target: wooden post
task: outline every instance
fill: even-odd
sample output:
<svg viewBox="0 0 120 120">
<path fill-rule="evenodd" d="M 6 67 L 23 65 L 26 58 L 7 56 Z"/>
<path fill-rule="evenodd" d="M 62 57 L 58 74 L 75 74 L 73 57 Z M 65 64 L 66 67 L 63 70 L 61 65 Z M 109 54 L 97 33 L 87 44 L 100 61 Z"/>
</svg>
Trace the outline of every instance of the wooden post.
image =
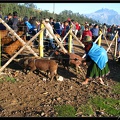
<svg viewBox="0 0 120 120">
<path fill-rule="evenodd" d="M 47 30 L 48 30 L 55 40 L 64 52 L 67 53 L 67 51 L 62 44 L 57 38 L 51 31 L 46 24 L 45 21 L 42 21 L 42 22 Z"/>
<path fill-rule="evenodd" d="M 85 47 L 83 43 L 71 32 L 70 33 L 78 42 L 83 48 Z"/>
<path fill-rule="evenodd" d="M 98 45 L 101 46 L 101 38 L 100 36 L 98 40 Z M 102 36 L 101 34 L 103 33 L 100 33 L 101 37 Z"/>
<path fill-rule="evenodd" d="M 36 34 L 34 34 L 36 35 L 32 37 L 21 49 L 8 60 L 0 69 L 0 74 L 5 68 L 5 66 L 6 68 L 8 64 L 9 66 L 10 62 L 12 62 L 13 59 L 22 52 L 22 50 L 26 47 L 39 35 L 44 29 L 44 28 L 41 30 Z M 38 58 L 38 55 L 37 56 Z M 36 57 L 36 56 L 35 55 L 35 57 Z"/>
<path fill-rule="evenodd" d="M 71 28 L 61 41 L 61 43 L 63 43 L 65 39 L 68 35 L 68 33 L 69 35 Z M 52 55 L 51 53 L 50 57 L 53 56 L 54 53 L 58 48 L 59 45 L 58 45 L 55 50 L 53 53 L 52 51 Z"/>
<path fill-rule="evenodd" d="M 44 45 L 43 44 L 43 30 L 40 34 L 39 41 L 39 56 L 42 57 L 44 56 L 43 49 Z M 43 23 L 42 25 L 41 23 L 41 29 L 45 28 L 44 27 Z"/>
<path fill-rule="evenodd" d="M 110 49 L 110 48 L 112 45 L 115 39 L 116 35 L 114 37 L 107 50 L 107 53 Z"/>
<path fill-rule="evenodd" d="M 110 46 L 105 36 L 105 41 L 106 41 L 108 48 Z M 113 58 L 114 58 L 114 55 L 111 49 L 109 49 Z"/>
<path fill-rule="evenodd" d="M 71 53 L 72 51 L 72 35 L 70 33 L 68 43 L 68 52 Z M 72 29 L 70 31 L 71 33 L 72 31 Z M 71 28 L 73 27 L 72 26 L 71 24 Z"/>
<path fill-rule="evenodd" d="M 16 34 L 14 30 L 12 30 L 0 17 L 0 21 L 10 32 L 12 34 L 24 45 L 27 43 L 23 41 L 25 40 L 23 40 Z M 30 46 L 26 46 L 26 48 L 30 51 L 31 51 L 32 54 L 37 57 L 38 55 L 32 50 Z"/>
<path fill-rule="evenodd" d="M 115 36 L 115 44 L 114 55 L 114 59 L 116 59 L 117 47 L 117 43 L 118 35 L 118 31 Z"/>
</svg>

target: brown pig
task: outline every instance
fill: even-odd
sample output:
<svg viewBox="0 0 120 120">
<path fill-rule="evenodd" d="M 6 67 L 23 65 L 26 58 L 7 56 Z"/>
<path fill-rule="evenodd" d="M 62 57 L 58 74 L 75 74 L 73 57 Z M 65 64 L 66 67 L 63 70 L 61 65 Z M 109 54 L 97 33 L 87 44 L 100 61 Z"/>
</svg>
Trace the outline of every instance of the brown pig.
<svg viewBox="0 0 120 120">
<path fill-rule="evenodd" d="M 29 58 L 31 59 L 26 59 L 24 62 L 24 66 L 26 70 L 29 69 L 30 69 L 31 73 L 32 72 L 36 70 L 40 70 L 46 72 L 47 72 L 47 76 L 50 71 L 50 76 L 48 76 L 51 80 L 52 81 L 55 76 L 57 80 L 57 76 L 58 62 L 57 64 L 55 60 L 42 59 L 34 58 Z"/>
</svg>

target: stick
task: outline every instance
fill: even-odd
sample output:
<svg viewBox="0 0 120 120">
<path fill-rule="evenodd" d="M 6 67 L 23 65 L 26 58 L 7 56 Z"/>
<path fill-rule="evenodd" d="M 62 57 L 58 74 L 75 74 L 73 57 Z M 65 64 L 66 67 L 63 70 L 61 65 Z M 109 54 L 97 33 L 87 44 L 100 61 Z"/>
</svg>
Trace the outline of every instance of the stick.
<svg viewBox="0 0 120 120">
<path fill-rule="evenodd" d="M 105 40 L 109 48 L 110 45 L 109 45 L 107 40 L 105 36 Z M 114 56 L 112 50 L 110 49 L 111 54 L 114 59 Z"/>
</svg>

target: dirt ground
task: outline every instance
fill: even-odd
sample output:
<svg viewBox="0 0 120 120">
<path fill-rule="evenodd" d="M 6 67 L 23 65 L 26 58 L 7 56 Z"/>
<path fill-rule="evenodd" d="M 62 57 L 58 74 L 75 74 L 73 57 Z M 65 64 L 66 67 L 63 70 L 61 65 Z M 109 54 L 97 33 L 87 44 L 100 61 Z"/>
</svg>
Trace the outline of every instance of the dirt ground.
<svg viewBox="0 0 120 120">
<path fill-rule="evenodd" d="M 5 74 L 0 76 L 0 80 L 4 80 L 4 82 L 0 82 L 0 116 L 3 117 L 56 117 L 57 113 L 54 108 L 55 105 L 60 105 L 69 104 L 73 106 L 77 109 L 81 104 L 85 104 L 89 98 L 91 94 L 94 95 L 99 95 L 105 98 L 109 96 L 116 99 L 120 99 L 120 95 L 118 94 L 114 94 L 110 91 L 112 91 L 112 86 L 113 86 L 118 82 L 120 82 L 120 64 L 112 59 L 111 53 L 109 52 L 108 54 L 109 58 L 109 62 L 110 72 L 109 76 L 103 79 L 104 81 L 108 86 L 101 85 L 97 80 L 94 80 L 90 81 L 88 85 L 81 85 L 81 84 L 84 80 L 83 76 L 80 74 L 76 75 L 75 71 L 73 67 L 71 67 L 70 72 L 64 69 L 62 65 L 59 65 L 58 71 L 58 75 L 64 77 L 63 81 L 57 81 L 55 80 L 51 82 L 48 82 L 44 81 L 45 76 L 43 75 L 38 75 L 34 73 L 29 74 L 27 75 L 23 72 L 21 67 L 15 62 L 10 63 L 4 71 Z M 74 49 L 75 53 L 83 57 L 84 51 L 80 46 L 77 41 L 74 41 Z M 4 79 L 8 76 L 12 78 L 15 78 L 16 81 L 14 83 L 9 81 L 9 82 Z M 106 50 L 107 48 L 107 44 L 106 46 L 105 40 L 102 40 L 102 45 Z M 84 66 L 84 70 L 86 71 L 86 69 Z M 81 116 L 80 114 L 76 116 Z M 109 43 L 112 41 L 108 41 Z"/>
</svg>

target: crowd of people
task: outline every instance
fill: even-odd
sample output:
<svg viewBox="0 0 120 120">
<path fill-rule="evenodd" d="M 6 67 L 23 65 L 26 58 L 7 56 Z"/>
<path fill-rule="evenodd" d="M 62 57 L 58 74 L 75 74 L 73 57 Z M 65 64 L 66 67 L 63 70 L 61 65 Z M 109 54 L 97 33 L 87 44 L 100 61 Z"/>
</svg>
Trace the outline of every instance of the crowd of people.
<svg viewBox="0 0 120 120">
<path fill-rule="evenodd" d="M 71 28 L 72 28 L 72 32 L 78 37 L 81 42 L 83 41 L 84 36 L 88 35 L 92 37 L 93 42 L 95 41 L 102 31 L 102 34 L 103 32 L 102 39 L 107 39 L 112 40 L 114 36 L 119 28 L 120 27 L 114 24 L 109 26 L 104 23 L 105 24 L 101 25 L 90 23 L 85 22 L 84 24 L 81 24 L 74 20 L 69 18 L 63 22 L 62 22 L 58 19 L 56 19 L 56 20 L 51 17 L 48 19 L 49 18 L 44 18 L 45 21 L 49 28 L 52 32 L 52 33 L 60 35 L 62 39 L 65 36 L 70 29 Z M 26 32 L 27 33 L 32 34 L 30 35 L 35 35 L 40 29 L 41 21 L 37 20 L 37 17 L 30 16 L 32 17 L 28 18 L 28 16 L 26 16 L 22 19 L 18 17 L 18 14 L 15 10 L 12 15 L 10 12 L 8 15 L 4 17 L 4 21 L 16 32 L 18 31 L 19 27 L 21 24 L 25 25 L 27 29 Z M 48 30 L 45 30 L 44 33 L 44 38 L 46 38 L 50 40 L 51 47 L 54 49 L 55 49 L 54 40 L 53 36 L 50 34 Z M 68 50 L 68 46 L 69 34 L 64 41 L 65 45 L 64 47 Z M 1 22 L 0 27 L 1 30 L 6 29 L 2 24 Z M 119 47 L 118 45 L 118 51 L 120 51 Z M 119 58 L 120 56 L 120 52 L 119 53 Z M 120 36 L 120 32 L 119 30 L 119 34 Z M 0 17 L 2 18 L 1 14 Z M 71 51 L 74 52 L 74 50 Z M 119 39 L 118 42 L 119 44 Z"/>
</svg>

